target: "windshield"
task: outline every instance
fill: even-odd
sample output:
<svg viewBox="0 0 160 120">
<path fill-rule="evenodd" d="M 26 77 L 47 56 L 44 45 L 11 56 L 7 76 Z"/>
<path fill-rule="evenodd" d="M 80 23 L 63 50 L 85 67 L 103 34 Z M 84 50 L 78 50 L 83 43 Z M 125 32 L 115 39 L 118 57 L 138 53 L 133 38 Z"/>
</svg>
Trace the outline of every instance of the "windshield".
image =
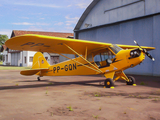
<svg viewBox="0 0 160 120">
<path fill-rule="evenodd" d="M 120 50 L 124 50 L 123 49 L 114 44 L 113 43 L 111 47 L 110 45 L 110 47 L 115 54 L 117 54 Z"/>
</svg>

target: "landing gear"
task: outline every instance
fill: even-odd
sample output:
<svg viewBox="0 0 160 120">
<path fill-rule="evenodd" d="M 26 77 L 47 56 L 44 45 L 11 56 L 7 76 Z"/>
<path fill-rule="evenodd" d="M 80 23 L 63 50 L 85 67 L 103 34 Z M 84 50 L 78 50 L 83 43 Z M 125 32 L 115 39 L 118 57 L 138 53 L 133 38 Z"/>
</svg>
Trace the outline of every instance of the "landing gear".
<svg viewBox="0 0 160 120">
<path fill-rule="evenodd" d="M 105 87 L 108 88 L 115 86 L 114 85 L 114 83 L 112 79 L 111 78 L 107 78 L 104 82 Z"/>
<path fill-rule="evenodd" d="M 128 85 L 132 85 L 135 84 L 135 78 L 132 76 L 130 76 L 128 77 L 129 81 L 130 82 L 126 81 L 127 86 Z"/>
<path fill-rule="evenodd" d="M 37 77 L 37 80 L 40 81 L 40 77 Z"/>
</svg>

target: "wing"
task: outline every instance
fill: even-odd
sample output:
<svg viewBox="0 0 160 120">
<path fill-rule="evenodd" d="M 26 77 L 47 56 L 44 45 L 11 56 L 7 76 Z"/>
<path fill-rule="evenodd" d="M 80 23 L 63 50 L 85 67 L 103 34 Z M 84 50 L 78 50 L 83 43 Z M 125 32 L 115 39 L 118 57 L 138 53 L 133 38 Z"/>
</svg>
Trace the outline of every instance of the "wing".
<svg viewBox="0 0 160 120">
<path fill-rule="evenodd" d="M 53 52 L 60 53 L 69 54 L 73 54 L 73 52 L 67 48 L 64 44 L 65 44 L 69 46 L 73 49 L 80 54 L 85 54 L 86 47 L 88 51 L 97 49 L 98 48 L 102 48 L 107 47 L 111 45 L 110 43 L 105 43 L 89 41 L 74 39 L 63 38 L 47 36 L 42 35 L 38 35 L 26 34 L 26 35 L 14 37 L 6 41 L 6 43 L 5 43 L 7 47 L 13 50 L 17 50 L 34 51 L 46 52 L 55 53 Z"/>
<path fill-rule="evenodd" d="M 124 49 L 132 49 L 139 48 L 139 46 L 127 45 L 122 45 L 118 44 L 116 45 Z M 146 51 L 153 50 L 156 48 L 154 47 L 141 46 L 142 48 L 148 50 Z"/>
<path fill-rule="evenodd" d="M 90 41 L 75 39 L 62 38 L 50 36 L 27 34 L 25 35 L 14 37 L 6 41 L 6 43 L 5 43 L 7 47 L 13 50 L 36 51 L 44 52 L 55 53 L 70 54 L 74 54 L 71 50 L 66 47 L 65 45 L 67 45 L 73 49 L 80 54 L 84 55 L 87 49 L 88 52 L 95 51 L 106 48 L 112 45 L 111 43 L 106 43 Z M 138 46 L 128 46 L 128 47 L 124 45 L 117 45 L 123 48 L 138 48 Z M 148 47 L 151 49 L 154 49 L 150 47 Z"/>
</svg>

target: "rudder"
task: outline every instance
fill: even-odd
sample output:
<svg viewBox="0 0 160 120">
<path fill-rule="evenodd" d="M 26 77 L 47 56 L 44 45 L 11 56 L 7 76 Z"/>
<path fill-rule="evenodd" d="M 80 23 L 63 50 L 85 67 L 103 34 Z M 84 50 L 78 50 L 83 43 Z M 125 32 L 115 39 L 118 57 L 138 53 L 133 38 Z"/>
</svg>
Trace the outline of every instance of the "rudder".
<svg viewBox="0 0 160 120">
<path fill-rule="evenodd" d="M 44 56 L 41 52 L 38 52 L 34 55 L 33 60 L 32 69 L 46 68 L 48 68 L 50 65 L 47 61 Z"/>
</svg>

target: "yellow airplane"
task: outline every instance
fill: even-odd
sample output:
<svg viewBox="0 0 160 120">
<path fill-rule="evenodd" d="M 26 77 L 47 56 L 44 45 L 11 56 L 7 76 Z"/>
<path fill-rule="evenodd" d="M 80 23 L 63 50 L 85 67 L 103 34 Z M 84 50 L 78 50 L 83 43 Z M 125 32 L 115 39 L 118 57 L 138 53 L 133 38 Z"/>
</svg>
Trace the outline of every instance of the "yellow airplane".
<svg viewBox="0 0 160 120">
<path fill-rule="evenodd" d="M 20 36 L 14 37 L 6 41 L 6 46 L 13 50 L 38 51 L 33 58 L 33 64 L 31 70 L 26 70 L 19 72 L 23 75 L 38 75 L 37 79 L 40 80 L 40 77 L 45 76 L 60 76 L 83 75 L 102 75 L 106 77 L 106 79 L 104 82 L 105 87 L 110 87 L 114 86 L 114 81 L 121 79 L 126 81 L 127 85 L 135 85 L 135 78 L 131 76 L 127 77 L 123 71 L 128 68 L 133 67 L 139 64 L 144 61 L 146 55 L 154 61 L 155 59 L 146 51 L 156 49 L 152 47 L 139 46 L 137 42 L 133 41 L 138 45 L 137 46 L 129 45 L 125 45 L 106 43 L 89 41 L 76 39 L 72 39 L 55 37 L 40 35 L 27 34 Z M 43 52 L 53 53 L 57 53 L 62 56 L 68 58 L 69 60 L 56 64 L 51 66 L 43 56 Z M 69 58 L 63 54 L 74 54 L 76 58 Z"/>
</svg>

